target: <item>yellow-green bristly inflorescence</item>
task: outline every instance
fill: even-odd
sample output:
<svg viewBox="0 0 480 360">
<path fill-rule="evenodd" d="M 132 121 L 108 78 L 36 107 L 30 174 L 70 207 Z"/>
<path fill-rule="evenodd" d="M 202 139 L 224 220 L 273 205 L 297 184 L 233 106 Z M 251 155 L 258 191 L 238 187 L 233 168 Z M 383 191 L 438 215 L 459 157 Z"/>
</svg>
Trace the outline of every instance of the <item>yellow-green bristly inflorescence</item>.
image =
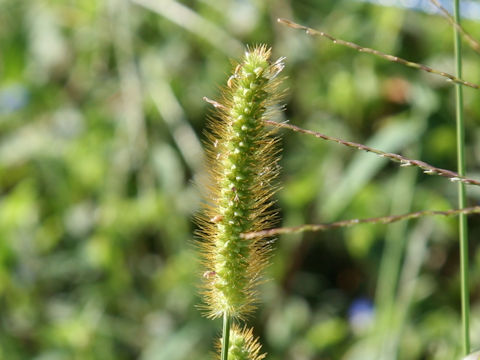
<svg viewBox="0 0 480 360">
<path fill-rule="evenodd" d="M 229 344 L 228 348 L 229 360 L 260 360 L 265 359 L 266 354 L 261 352 L 261 346 L 257 339 L 253 335 L 253 328 L 248 329 L 247 327 L 239 328 L 238 326 L 234 325 L 230 331 Z M 222 340 L 220 340 L 217 346 L 219 353 L 222 347 Z"/>
<path fill-rule="evenodd" d="M 282 58 L 275 62 L 270 62 L 271 50 L 265 46 L 258 46 L 247 50 L 242 60 L 235 68 L 224 89 L 222 99 L 215 103 L 216 112 L 209 122 L 209 132 L 207 136 L 208 169 L 211 176 L 211 184 L 204 211 L 199 217 L 203 264 L 205 268 L 203 290 L 205 308 L 209 317 L 214 318 L 220 317 L 238 319 L 242 319 L 254 309 L 256 301 L 256 288 L 261 278 L 261 274 L 268 261 L 270 247 L 264 240 L 258 239 L 249 240 L 242 238 L 241 234 L 268 228 L 275 217 L 275 213 L 272 209 L 272 196 L 277 189 L 274 181 L 279 172 L 277 138 L 265 126 L 264 121 L 272 116 L 280 99 L 278 87 L 280 81 L 277 76 L 283 68 Z"/>
</svg>

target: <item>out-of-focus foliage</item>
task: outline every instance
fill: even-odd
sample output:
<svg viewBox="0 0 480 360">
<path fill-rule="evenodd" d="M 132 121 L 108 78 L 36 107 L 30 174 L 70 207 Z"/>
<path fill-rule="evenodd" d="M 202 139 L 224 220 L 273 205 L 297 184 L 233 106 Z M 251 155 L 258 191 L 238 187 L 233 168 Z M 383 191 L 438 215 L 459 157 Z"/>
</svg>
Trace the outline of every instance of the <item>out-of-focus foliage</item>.
<svg viewBox="0 0 480 360">
<path fill-rule="evenodd" d="M 439 167 L 455 169 L 453 87 L 443 79 L 312 38 L 276 23 L 276 17 L 285 17 L 330 32 L 335 36 L 453 72 L 451 27 L 439 16 L 351 1 L 269 1 L 75 0 L 2 0 L 0 10 L 0 358 L 11 360 L 116 359 L 169 360 L 210 359 L 221 324 L 204 319 L 195 305 L 199 303 L 196 288 L 200 274 L 193 238 L 192 216 L 198 209 L 203 173 L 201 138 L 208 107 L 201 97 L 216 98 L 231 68 L 229 58 L 240 58 L 243 44 L 269 43 L 277 56 L 286 56 L 289 93 L 284 117 L 297 125 L 427 161 Z M 452 359 L 460 355 L 460 333 L 457 229 L 455 219 L 423 219 L 395 225 L 362 226 L 322 233 L 285 236 L 277 240 L 269 272 L 270 281 L 261 288 L 263 304 L 251 320 L 269 359 Z M 456 206 L 456 186 L 441 178 L 428 177 L 413 169 L 401 169 L 377 158 L 302 135 L 281 132 L 284 138 L 282 188 L 278 198 L 284 226 L 357 217 L 368 217 L 426 209 L 445 209 Z M 465 89 L 468 175 L 480 175 L 480 104 L 478 91 Z M 480 348 L 480 255 L 476 242 L 480 232 L 479 217 L 471 217 L 472 347 Z M 466 79 L 480 83 L 480 57 L 465 47 L 464 70 Z M 464 23 L 473 36 L 480 37 L 479 22 Z M 471 203 L 479 202 L 480 190 L 468 188 Z"/>
</svg>

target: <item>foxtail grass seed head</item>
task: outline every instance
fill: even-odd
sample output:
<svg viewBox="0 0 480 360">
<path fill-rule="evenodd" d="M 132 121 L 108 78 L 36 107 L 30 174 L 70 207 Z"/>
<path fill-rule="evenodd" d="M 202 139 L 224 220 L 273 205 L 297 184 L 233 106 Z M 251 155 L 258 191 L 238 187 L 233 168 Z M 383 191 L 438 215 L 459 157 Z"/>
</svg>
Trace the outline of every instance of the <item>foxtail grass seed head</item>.
<svg viewBox="0 0 480 360">
<path fill-rule="evenodd" d="M 261 354 L 261 346 L 257 339 L 253 335 L 253 329 L 245 327 L 241 329 L 235 324 L 230 331 L 228 353 L 228 360 L 260 360 L 265 359 L 266 355 L 265 353 Z M 217 345 L 219 353 L 222 346 L 222 340 L 221 338 Z"/>
<path fill-rule="evenodd" d="M 256 288 L 261 278 L 262 271 L 268 262 L 270 247 L 264 240 L 258 239 L 248 240 L 241 237 L 243 233 L 265 229 L 271 226 L 276 214 L 272 209 L 272 196 L 277 189 L 275 182 L 279 170 L 278 139 L 265 126 L 264 121 L 271 118 L 281 97 L 278 86 L 280 82 L 278 75 L 283 68 L 283 58 L 274 62 L 270 62 L 271 50 L 263 45 L 247 50 L 241 62 L 234 67 L 233 74 L 228 78 L 227 85 L 223 90 L 221 100 L 209 102 L 216 104 L 214 116 L 209 119 L 209 132 L 207 136 L 208 169 L 211 179 L 208 194 L 205 199 L 205 209 L 198 218 L 200 227 L 202 261 L 204 266 L 203 285 L 204 307 L 209 317 L 216 318 L 226 314 L 234 318 L 243 318 L 254 309 L 256 300 Z"/>
</svg>

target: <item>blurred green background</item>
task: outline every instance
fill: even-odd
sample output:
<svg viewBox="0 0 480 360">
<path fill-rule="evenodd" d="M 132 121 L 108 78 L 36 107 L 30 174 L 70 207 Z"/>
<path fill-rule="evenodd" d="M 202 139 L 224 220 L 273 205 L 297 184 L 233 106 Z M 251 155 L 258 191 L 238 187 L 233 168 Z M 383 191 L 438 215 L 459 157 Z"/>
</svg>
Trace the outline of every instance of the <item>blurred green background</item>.
<svg viewBox="0 0 480 360">
<path fill-rule="evenodd" d="M 0 358 L 11 360 L 116 359 L 169 360 L 212 359 L 213 343 L 220 333 L 221 322 L 204 319 L 196 306 L 201 302 L 196 291 L 202 271 L 196 260 L 192 218 L 200 204 L 199 182 L 204 176 L 202 141 L 206 116 L 211 110 L 201 97 L 216 98 L 231 69 L 230 59 L 240 58 L 246 44 L 271 44 L 275 57 L 285 56 L 288 94 L 283 119 L 300 126 L 422 160 L 443 168 L 456 169 L 453 86 L 442 79 L 378 59 L 277 24 L 276 17 L 289 18 L 347 40 L 453 72 L 452 30 L 442 17 L 417 11 L 344 0 L 265 1 L 215 0 L 188 1 L 156 0 L 1 0 L 0 11 Z M 456 219 L 426 218 L 392 225 L 362 225 L 343 230 L 282 236 L 276 242 L 267 282 L 261 289 L 262 304 L 250 320 L 270 360 L 367 359 L 457 359 L 461 352 L 458 240 Z M 285 226 L 394 214 L 425 209 L 443 210 L 456 207 L 456 185 L 442 178 L 428 176 L 415 169 L 404 169 L 376 157 L 303 135 L 282 131 L 283 156 L 278 205 Z M 466 88 L 465 99 L 468 175 L 480 178 L 480 100 L 478 91 Z M 469 217 L 471 247 L 472 349 L 480 348 L 480 283 L 479 218 Z M 480 56 L 464 46 L 465 79 L 480 83 Z M 478 204 L 480 189 L 468 187 L 469 204 Z M 464 22 L 474 37 L 480 38 L 480 22 Z"/>
</svg>

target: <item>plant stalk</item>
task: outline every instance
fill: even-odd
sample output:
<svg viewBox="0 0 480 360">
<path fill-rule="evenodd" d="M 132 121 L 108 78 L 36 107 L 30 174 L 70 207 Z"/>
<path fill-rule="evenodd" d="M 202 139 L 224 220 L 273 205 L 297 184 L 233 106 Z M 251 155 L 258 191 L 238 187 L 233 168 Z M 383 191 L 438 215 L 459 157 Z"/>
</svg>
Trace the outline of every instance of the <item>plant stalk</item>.
<svg viewBox="0 0 480 360">
<path fill-rule="evenodd" d="M 327 230 L 336 228 L 354 226 L 354 225 L 370 223 L 373 224 L 388 224 L 399 221 L 414 219 L 426 216 L 455 216 L 461 214 L 469 215 L 470 214 L 480 214 L 480 206 L 474 206 L 460 209 L 453 209 L 444 211 L 430 210 L 426 210 L 408 213 L 404 214 L 370 218 L 359 218 L 339 221 L 335 222 L 319 224 L 308 224 L 292 227 L 283 227 L 245 233 L 241 234 L 241 237 L 245 239 L 250 239 L 275 236 L 282 234 L 290 234 L 311 231 L 311 232 Z"/>
<path fill-rule="evenodd" d="M 360 52 L 368 53 L 385 59 L 389 61 L 399 63 L 409 67 L 438 75 L 448 79 L 449 81 L 476 89 L 480 89 L 480 85 L 469 82 L 451 74 L 441 71 L 432 68 L 423 64 L 417 63 L 373 49 L 361 46 L 355 43 L 336 38 L 325 32 L 316 30 L 283 18 L 278 18 L 277 22 L 295 29 L 300 29 L 305 31 L 308 35 L 315 36 L 321 36 L 333 42 L 333 43 L 352 48 Z"/>
<path fill-rule="evenodd" d="M 459 214 L 459 231 L 460 251 L 461 293 L 462 323 L 463 347 L 463 354 L 468 355 L 470 351 L 469 319 L 470 313 L 469 304 L 468 243 L 468 239 L 467 218 L 465 214 Z M 465 153 L 464 149 L 465 145 L 465 136 L 463 110 L 463 89 L 461 85 L 456 84 L 456 120 L 457 142 L 457 160 L 458 172 L 461 176 L 465 175 Z M 456 76 L 462 77 L 462 58 L 460 33 L 457 27 L 453 27 L 454 33 L 454 44 Z M 466 197 L 465 184 L 458 182 L 458 207 L 463 209 L 466 205 Z M 460 25 L 460 17 L 459 0 L 454 0 L 454 18 L 456 23 Z"/>
<path fill-rule="evenodd" d="M 221 360 L 228 360 L 229 339 L 230 335 L 231 319 L 227 312 L 224 312 L 223 319 L 223 328 L 222 341 Z"/>
<path fill-rule="evenodd" d="M 283 122 L 279 123 L 269 120 L 265 120 L 265 123 L 276 127 L 289 129 L 301 133 L 311 135 L 326 141 L 331 141 L 355 149 L 365 151 L 390 160 L 399 163 L 401 167 L 415 166 L 423 170 L 424 173 L 428 175 L 436 175 L 448 178 L 453 182 L 462 182 L 468 185 L 473 185 L 480 186 L 480 181 L 462 176 L 455 172 L 449 170 L 438 168 L 422 161 L 404 157 L 404 156 L 397 154 L 383 151 L 370 147 L 366 145 L 344 140 L 313 131 L 301 128 L 297 126 Z M 203 98 L 208 102 L 211 103 L 215 106 L 222 106 L 214 101 L 207 98 Z"/>
</svg>

